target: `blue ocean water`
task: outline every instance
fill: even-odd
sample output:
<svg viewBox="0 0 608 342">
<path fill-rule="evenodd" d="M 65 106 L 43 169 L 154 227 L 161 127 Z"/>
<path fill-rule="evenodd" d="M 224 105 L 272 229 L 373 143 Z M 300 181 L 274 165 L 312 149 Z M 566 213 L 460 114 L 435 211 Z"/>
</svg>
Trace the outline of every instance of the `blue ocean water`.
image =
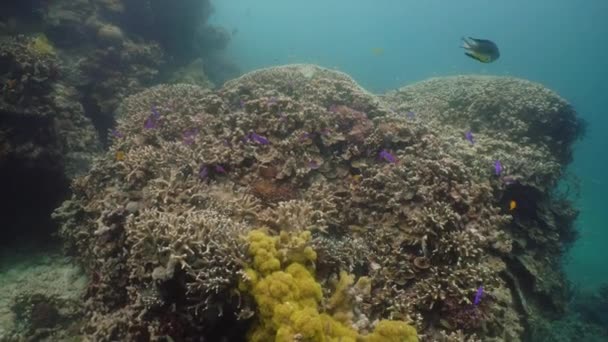
<svg viewBox="0 0 608 342">
<path fill-rule="evenodd" d="M 539 82 L 556 91 L 573 105 L 589 125 L 587 137 L 577 147 L 571 170 L 581 180 L 581 196 L 576 200 L 581 213 L 577 222 L 580 238 L 565 261 L 571 280 L 582 288 L 593 288 L 608 281 L 608 250 L 608 225 L 606 196 L 608 192 L 608 155 L 607 151 L 608 109 L 608 0 L 513 0 L 504 2 L 480 0 L 454 1 L 426 0 L 385 0 L 369 1 L 335 0 L 216 0 L 212 21 L 234 32 L 227 52 L 244 71 L 287 63 L 313 63 L 343 71 L 355 78 L 363 87 L 374 92 L 382 92 L 435 76 L 467 74 L 509 75 Z M 501 49 L 501 58 L 493 64 L 482 64 L 464 56 L 459 46 L 461 36 L 493 39 Z"/>
</svg>

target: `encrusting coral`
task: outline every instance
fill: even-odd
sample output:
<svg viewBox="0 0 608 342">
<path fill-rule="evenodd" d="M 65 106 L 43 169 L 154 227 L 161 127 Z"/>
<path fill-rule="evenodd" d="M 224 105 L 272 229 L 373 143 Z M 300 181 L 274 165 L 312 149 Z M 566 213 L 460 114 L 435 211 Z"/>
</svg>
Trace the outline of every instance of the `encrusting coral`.
<svg viewBox="0 0 608 342">
<path fill-rule="evenodd" d="M 458 114 L 462 122 L 442 123 L 430 95 L 411 90 L 380 97 L 368 93 L 345 74 L 309 65 L 295 65 L 259 70 L 228 82 L 216 92 L 185 84 L 156 86 L 126 99 L 120 107 L 115 130 L 110 133 L 111 147 L 86 175 L 73 181 L 74 196 L 56 211 L 67 245 L 77 252 L 91 275 L 88 334 L 98 340 L 205 336 L 215 340 L 248 336 L 254 340 L 358 338 L 381 341 L 395 335 L 414 336 L 410 320 L 423 339 L 432 340 L 521 340 L 528 315 L 545 310 L 540 303 L 552 303 L 552 310 L 562 307 L 563 278 L 555 263 L 571 235 L 574 212 L 567 201 L 558 200 L 549 192 L 561 177 L 570 153 L 570 137 L 558 143 L 553 131 L 534 130 L 535 134 L 548 134 L 529 144 L 519 139 L 529 130 L 497 131 L 476 131 L 474 144 L 465 139 L 466 120 L 476 121 L 474 114 Z M 513 86 L 507 98 L 532 96 L 517 103 L 522 106 L 537 100 L 555 107 L 539 107 L 538 116 L 517 116 L 518 123 L 540 122 L 552 115 L 564 122 L 574 121 L 574 111 L 550 92 L 522 93 Z M 461 83 L 447 81 L 444 92 L 458 94 L 477 78 Z M 492 78 L 491 84 L 513 83 L 512 78 Z M 460 100 L 472 102 L 477 100 L 473 92 Z M 509 207 L 510 201 L 518 201 L 517 210 Z M 540 279 L 539 270 L 552 274 Z M 479 94 L 480 102 L 493 94 Z M 581 133 L 575 128 L 571 138 Z"/>
</svg>

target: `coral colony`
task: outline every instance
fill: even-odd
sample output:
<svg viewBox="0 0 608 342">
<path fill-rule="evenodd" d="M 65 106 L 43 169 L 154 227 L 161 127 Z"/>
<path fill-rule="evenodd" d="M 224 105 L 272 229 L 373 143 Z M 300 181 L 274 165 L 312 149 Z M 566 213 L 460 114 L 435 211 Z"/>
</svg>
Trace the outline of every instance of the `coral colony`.
<svg viewBox="0 0 608 342">
<path fill-rule="evenodd" d="M 569 161 L 574 136 L 561 135 L 558 129 L 529 133 L 538 122 L 575 122 L 575 113 L 565 101 L 535 83 L 509 78 L 454 77 L 430 80 L 378 97 L 364 90 L 345 74 L 308 65 L 297 65 L 258 70 L 228 82 L 216 93 L 191 85 L 160 85 L 124 99 L 116 129 L 124 136 L 110 149 L 124 151 L 129 157 L 118 163 L 112 154 L 98 160 L 90 173 L 73 181 L 74 195 L 55 211 L 63 238 L 95 277 L 87 292 L 87 317 L 84 330 L 91 340 L 138 340 L 230 336 L 237 333 L 251 341 L 418 341 L 419 334 L 431 341 L 521 340 L 529 315 L 545 310 L 541 303 L 551 303 L 551 308 L 564 308 L 560 291 L 567 289 L 562 276 L 551 261 L 558 259 L 563 234 L 570 229 L 575 213 L 567 203 L 552 201 L 550 190 Z M 526 220 L 524 210 L 517 226 L 501 204 L 516 183 L 519 196 L 533 202 L 534 219 Z M 493 105 L 509 102 L 510 112 L 476 112 L 488 95 Z M 476 142 L 467 128 L 476 117 L 486 117 L 475 131 L 484 138 Z M 386 108 L 411 108 L 419 111 L 415 122 L 402 113 Z M 441 115 L 453 103 L 465 103 L 449 119 Z M 170 111 L 158 112 L 157 99 L 173 103 Z M 523 146 L 520 139 L 504 140 L 504 136 L 526 136 L 535 144 Z M 466 140 L 480 148 L 462 148 L 462 131 Z M 476 83 L 485 93 L 479 94 L 466 85 Z M 503 163 L 508 166 L 509 175 L 503 175 Z M 517 123 L 507 128 L 501 122 Z M 501 141 L 492 138 L 500 131 Z"/>
</svg>

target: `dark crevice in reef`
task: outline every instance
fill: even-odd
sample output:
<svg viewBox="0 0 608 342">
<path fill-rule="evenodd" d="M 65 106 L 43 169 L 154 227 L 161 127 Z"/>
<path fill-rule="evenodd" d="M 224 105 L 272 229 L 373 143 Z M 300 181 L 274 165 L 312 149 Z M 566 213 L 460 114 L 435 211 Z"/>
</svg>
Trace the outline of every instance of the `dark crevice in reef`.
<svg viewBox="0 0 608 342">
<path fill-rule="evenodd" d="M 4 183 L 0 201 L 2 202 L 0 212 L 3 228 L 1 233 L 2 237 L 0 244 L 4 246 L 19 244 L 21 242 L 33 243 L 37 244 L 54 241 L 54 234 L 57 229 L 57 224 L 51 220 L 50 214 L 61 202 L 67 198 L 69 187 L 68 181 L 64 178 L 62 173 L 36 166 L 27 165 L 22 162 L 10 159 L 6 161 L 9 165 L 0 169 L 0 176 Z"/>
<path fill-rule="evenodd" d="M 12 113 L 0 112 L 2 119 L 0 130 L 4 129 L 5 134 L 3 138 L 10 145 L 20 147 L 20 154 L 10 154 L 0 160 L 0 178 L 2 182 L 2 190 L 0 194 L 0 216 L 2 220 L 2 224 L 0 244 L 4 247 L 14 244 L 23 243 L 34 244 L 50 242 L 57 228 L 56 224 L 50 219 L 51 212 L 67 198 L 69 191 L 69 183 L 63 172 L 61 158 L 51 147 L 56 138 L 53 132 L 51 119 L 24 115 L 16 115 Z"/>
<path fill-rule="evenodd" d="M 514 217 L 514 219 L 526 222 L 538 220 L 537 212 L 538 210 L 538 204 L 542 197 L 542 193 L 538 190 L 536 188 L 519 184 L 514 184 L 506 188 L 501 199 L 501 207 L 505 208 L 509 208 L 509 202 L 512 200 L 516 201 L 517 205 L 517 210 L 515 210 L 511 213 Z"/>
<path fill-rule="evenodd" d="M 104 148 L 108 148 L 108 131 L 115 126 L 115 121 L 111 113 L 103 113 L 97 102 L 93 97 L 94 90 L 90 89 L 90 87 L 80 89 L 81 95 L 82 93 L 81 103 L 83 107 L 85 116 L 91 119 L 91 122 L 99 138 L 99 141 Z"/>
<path fill-rule="evenodd" d="M 50 242 L 54 242 L 54 234 L 57 229 L 57 224 L 51 220 L 50 214 L 61 202 L 67 198 L 69 191 L 69 182 L 64 178 L 63 173 L 56 170 L 50 170 L 40 166 L 30 165 L 20 160 L 9 158 L 6 165 L 0 169 L 0 176 L 3 181 L 0 210 L 0 217 L 2 217 L 2 238 L 0 243 L 3 247 L 24 242 L 36 244 Z"/>
</svg>

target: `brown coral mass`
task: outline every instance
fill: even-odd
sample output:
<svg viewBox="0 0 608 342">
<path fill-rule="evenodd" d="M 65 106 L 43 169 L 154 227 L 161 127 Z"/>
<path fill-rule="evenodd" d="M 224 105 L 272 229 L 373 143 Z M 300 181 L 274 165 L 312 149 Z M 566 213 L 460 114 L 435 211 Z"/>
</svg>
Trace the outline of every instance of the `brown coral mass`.
<svg viewBox="0 0 608 342">
<path fill-rule="evenodd" d="M 295 198 L 295 191 L 291 186 L 283 184 L 278 184 L 272 181 L 264 179 L 254 182 L 251 187 L 251 191 L 253 195 L 265 201 L 272 202 L 277 202 L 290 200 Z"/>
<path fill-rule="evenodd" d="M 373 129 L 373 124 L 366 114 L 343 105 L 338 105 L 335 110 L 335 114 L 338 118 L 338 125 L 340 130 L 346 134 L 347 140 L 354 143 L 360 143 L 364 142 L 365 138 L 370 134 Z"/>
<path fill-rule="evenodd" d="M 430 268 L 431 265 L 429 260 L 425 257 L 416 257 L 413 262 L 415 267 L 422 270 Z"/>
<path fill-rule="evenodd" d="M 265 179 L 272 179 L 276 178 L 279 173 L 279 169 L 275 166 L 269 165 L 264 165 L 260 167 L 258 171 L 260 176 Z"/>
</svg>

